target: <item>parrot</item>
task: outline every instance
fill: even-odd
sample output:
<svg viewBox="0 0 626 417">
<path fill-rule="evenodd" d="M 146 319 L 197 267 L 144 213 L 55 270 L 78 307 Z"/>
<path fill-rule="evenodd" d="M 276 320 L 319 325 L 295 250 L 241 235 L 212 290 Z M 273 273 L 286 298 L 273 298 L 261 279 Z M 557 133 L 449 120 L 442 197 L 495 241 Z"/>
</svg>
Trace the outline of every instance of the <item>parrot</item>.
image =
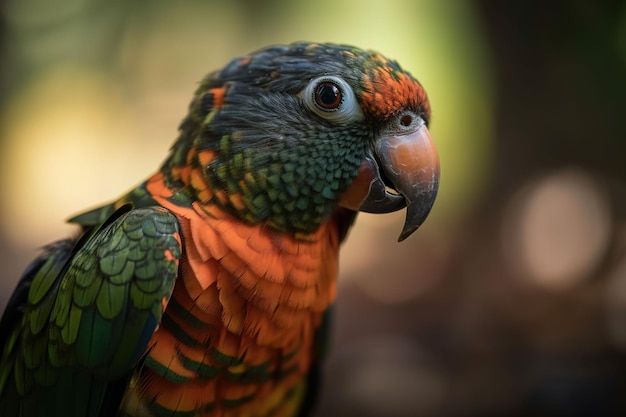
<svg viewBox="0 0 626 417">
<path fill-rule="evenodd" d="M 411 74 L 378 52 L 332 43 L 300 42 L 270 46 L 234 59 L 199 82 L 175 141 L 159 170 L 118 199 L 68 219 L 80 229 L 76 236 L 47 245 L 23 272 L 0 320 L 0 417 L 193 417 L 286 417 L 310 415 L 317 398 L 337 291 L 339 249 L 359 212 L 384 213 L 407 209 L 399 242 L 411 235 L 428 217 L 439 189 L 439 155 L 428 128 L 432 111 L 425 90 Z"/>
</svg>

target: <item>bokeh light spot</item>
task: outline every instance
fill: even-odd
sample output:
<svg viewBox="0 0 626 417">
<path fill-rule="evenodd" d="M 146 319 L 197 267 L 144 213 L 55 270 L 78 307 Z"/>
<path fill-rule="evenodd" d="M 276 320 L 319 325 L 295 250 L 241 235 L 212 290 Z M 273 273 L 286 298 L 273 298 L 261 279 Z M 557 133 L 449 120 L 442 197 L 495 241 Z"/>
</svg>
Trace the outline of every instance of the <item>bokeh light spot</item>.
<svg viewBox="0 0 626 417">
<path fill-rule="evenodd" d="M 503 234 L 503 246 L 509 260 L 529 282 L 551 289 L 566 289 L 581 282 L 588 277 L 604 254 L 608 246 L 611 228 L 611 216 L 608 202 L 596 181 L 580 170 L 569 169 L 553 173 L 526 187 L 510 200 L 504 215 Z"/>
</svg>

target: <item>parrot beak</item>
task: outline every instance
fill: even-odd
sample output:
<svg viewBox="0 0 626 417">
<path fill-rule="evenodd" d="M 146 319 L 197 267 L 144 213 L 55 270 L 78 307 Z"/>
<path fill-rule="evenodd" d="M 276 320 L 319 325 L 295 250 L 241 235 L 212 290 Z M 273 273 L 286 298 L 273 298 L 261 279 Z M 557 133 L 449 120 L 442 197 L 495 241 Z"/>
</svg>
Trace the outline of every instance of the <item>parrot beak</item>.
<svg viewBox="0 0 626 417">
<path fill-rule="evenodd" d="M 363 162 L 358 174 L 352 184 L 340 197 L 340 205 L 349 209 L 373 213 L 388 213 L 407 207 L 406 220 L 398 241 L 404 240 L 416 230 L 426 219 L 434 203 L 438 191 L 440 170 L 438 153 L 426 125 L 422 123 L 417 129 L 410 133 L 399 135 L 384 135 L 375 141 L 373 148 L 375 155 L 368 155 Z"/>
</svg>

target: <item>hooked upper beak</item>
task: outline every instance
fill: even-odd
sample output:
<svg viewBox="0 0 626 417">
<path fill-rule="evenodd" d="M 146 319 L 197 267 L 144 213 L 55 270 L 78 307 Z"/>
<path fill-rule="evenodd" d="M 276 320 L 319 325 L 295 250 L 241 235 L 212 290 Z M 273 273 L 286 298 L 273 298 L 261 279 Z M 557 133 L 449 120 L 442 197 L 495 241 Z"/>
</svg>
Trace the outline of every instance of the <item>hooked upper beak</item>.
<svg viewBox="0 0 626 417">
<path fill-rule="evenodd" d="M 358 174 L 349 188 L 341 196 L 339 205 L 349 209 L 373 213 L 387 213 L 407 207 L 407 213 L 404 226 L 397 241 L 402 241 L 414 232 L 426 219 L 434 203 L 438 191 L 440 170 L 438 153 L 426 125 L 422 124 L 417 129 L 410 133 L 399 135 L 384 135 L 376 140 L 373 147 L 373 154 L 368 155 L 363 162 Z"/>
</svg>

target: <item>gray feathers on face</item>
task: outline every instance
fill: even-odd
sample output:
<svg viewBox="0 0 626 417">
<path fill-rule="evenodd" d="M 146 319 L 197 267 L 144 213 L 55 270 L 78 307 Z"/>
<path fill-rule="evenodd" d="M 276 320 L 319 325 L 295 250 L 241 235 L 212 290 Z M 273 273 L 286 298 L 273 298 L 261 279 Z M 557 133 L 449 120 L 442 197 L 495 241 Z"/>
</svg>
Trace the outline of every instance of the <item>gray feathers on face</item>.
<svg viewBox="0 0 626 417">
<path fill-rule="evenodd" d="M 287 46 L 276 46 L 265 49 L 249 56 L 233 60 L 218 75 L 221 80 L 238 82 L 272 91 L 296 94 L 302 90 L 311 79 L 324 75 L 337 75 L 343 78 L 356 89 L 360 88 L 359 84 L 362 77 L 363 64 L 366 60 L 366 53 L 348 46 L 328 45 L 316 45 L 314 49 L 309 43 L 300 43 Z M 353 54 L 357 50 L 361 54 Z"/>
</svg>

